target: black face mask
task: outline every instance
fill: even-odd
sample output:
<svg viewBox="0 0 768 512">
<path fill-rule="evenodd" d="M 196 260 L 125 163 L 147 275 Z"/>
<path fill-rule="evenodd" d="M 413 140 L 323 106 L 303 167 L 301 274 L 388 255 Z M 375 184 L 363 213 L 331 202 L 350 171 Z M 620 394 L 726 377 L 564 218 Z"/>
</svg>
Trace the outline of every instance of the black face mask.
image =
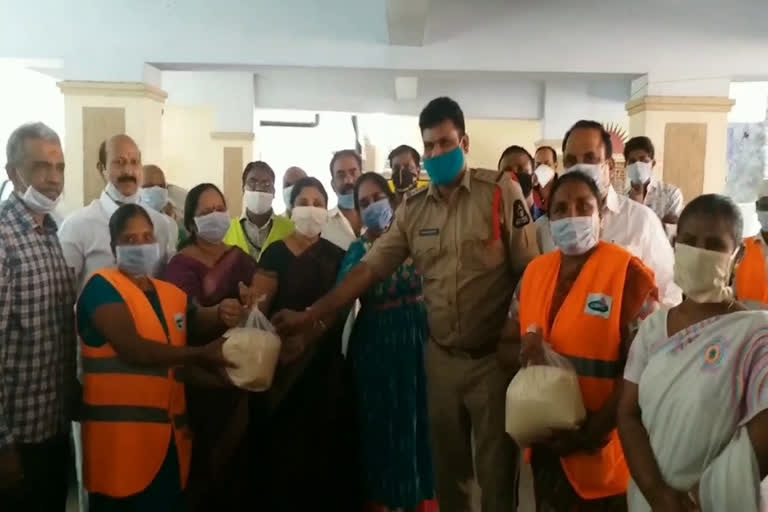
<svg viewBox="0 0 768 512">
<path fill-rule="evenodd" d="M 412 173 L 410 169 L 401 169 L 393 171 L 392 178 L 393 183 L 397 192 L 404 192 L 413 189 L 417 184 L 416 176 Z"/>
</svg>

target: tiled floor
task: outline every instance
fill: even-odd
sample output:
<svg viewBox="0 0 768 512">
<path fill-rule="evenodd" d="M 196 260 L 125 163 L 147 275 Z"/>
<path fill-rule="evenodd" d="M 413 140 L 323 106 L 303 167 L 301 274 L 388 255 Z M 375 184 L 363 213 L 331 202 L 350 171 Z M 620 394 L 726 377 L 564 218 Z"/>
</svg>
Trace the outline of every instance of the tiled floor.
<svg viewBox="0 0 768 512">
<path fill-rule="evenodd" d="M 521 503 L 518 512 L 534 512 L 535 508 L 533 498 L 533 494 L 532 477 L 528 466 L 524 464 L 521 473 Z M 69 498 L 66 512 L 78 512 L 76 489 L 72 486 L 70 489 Z M 479 506 L 476 506 L 476 510 L 479 510 Z"/>
</svg>

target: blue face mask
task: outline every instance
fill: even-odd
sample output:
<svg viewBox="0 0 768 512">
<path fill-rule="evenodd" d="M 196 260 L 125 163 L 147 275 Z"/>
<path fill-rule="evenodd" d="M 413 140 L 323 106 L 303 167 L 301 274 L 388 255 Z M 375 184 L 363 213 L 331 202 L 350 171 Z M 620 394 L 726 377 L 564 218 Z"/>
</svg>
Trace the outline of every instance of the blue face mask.
<svg viewBox="0 0 768 512">
<path fill-rule="evenodd" d="M 367 228 L 376 231 L 385 231 L 389 226 L 393 217 L 393 213 L 391 205 L 388 199 L 384 198 L 371 204 L 362 211 L 362 218 L 363 222 Z"/>
<path fill-rule="evenodd" d="M 342 209 L 351 210 L 355 208 L 354 200 L 354 196 L 353 192 L 348 194 L 343 194 L 338 196 L 338 207 Z"/>
<path fill-rule="evenodd" d="M 432 158 L 424 160 L 424 167 L 433 183 L 439 186 L 449 185 L 454 182 L 464 168 L 465 162 L 464 153 L 461 146 L 457 146 L 454 150 Z"/>
<path fill-rule="evenodd" d="M 157 264 L 159 260 L 159 246 L 156 242 L 151 244 L 137 245 L 120 245 L 116 246 L 116 258 L 118 268 L 126 274 L 136 277 L 153 275 L 157 269 Z"/>
</svg>

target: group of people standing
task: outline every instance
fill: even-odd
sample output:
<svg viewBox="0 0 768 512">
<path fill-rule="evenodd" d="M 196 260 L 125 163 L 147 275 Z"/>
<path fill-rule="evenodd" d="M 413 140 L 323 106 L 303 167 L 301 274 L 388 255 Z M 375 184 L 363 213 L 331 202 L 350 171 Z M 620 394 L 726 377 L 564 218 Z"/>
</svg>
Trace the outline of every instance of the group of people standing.
<svg viewBox="0 0 768 512">
<path fill-rule="evenodd" d="M 338 206 L 331 210 L 324 185 L 298 168 L 288 169 L 281 184 L 288 212 L 274 212 L 275 173 L 265 161 L 248 163 L 242 174 L 244 214 L 231 219 L 225 195 L 212 183 L 190 189 L 178 224 L 168 216 L 166 184 L 159 167 L 143 167 L 139 147 L 122 134 L 105 141 L 99 163 L 106 185 L 101 197 L 56 225 L 51 215 L 63 192 L 64 161 L 58 136 L 41 123 L 22 126 L 9 138 L 7 170 L 15 192 L 0 208 L 0 508 L 4 510 L 63 510 L 67 492 L 70 420 L 76 420 L 75 441 L 88 510 L 233 510 L 466 511 L 474 509 L 476 489 L 483 512 L 516 510 L 521 459 L 533 467 L 537 511 L 616 511 L 759 510 L 759 482 L 768 472 L 768 330 L 766 260 L 767 219 L 763 233 L 743 244 L 740 210 L 725 196 L 703 195 L 683 207 L 679 190 L 653 177 L 654 149 L 648 138 L 631 139 L 624 149 L 632 188 L 625 194 L 614 191 L 611 137 L 599 123 L 580 120 L 564 135 L 560 173 L 555 148 L 541 147 L 533 156 L 518 145 L 503 151 L 497 171 L 468 168 L 469 139 L 460 106 L 448 97 L 431 101 L 418 117 L 425 152 L 401 145 L 390 154 L 392 185 L 378 173 L 362 173 L 362 157 L 352 149 L 335 152 L 329 166 Z M 547 349 L 568 357 L 578 377 L 588 419 L 575 430 L 551 432 L 522 453 L 504 430 L 505 391 L 522 365 L 546 364 Z M 271 319 L 283 343 L 273 387 L 259 394 L 234 387 L 226 377 L 221 335 L 244 321 L 254 307 Z M 431 179 L 427 187 L 417 187 L 421 164 Z M 768 211 L 763 197 L 757 211 Z"/>
</svg>

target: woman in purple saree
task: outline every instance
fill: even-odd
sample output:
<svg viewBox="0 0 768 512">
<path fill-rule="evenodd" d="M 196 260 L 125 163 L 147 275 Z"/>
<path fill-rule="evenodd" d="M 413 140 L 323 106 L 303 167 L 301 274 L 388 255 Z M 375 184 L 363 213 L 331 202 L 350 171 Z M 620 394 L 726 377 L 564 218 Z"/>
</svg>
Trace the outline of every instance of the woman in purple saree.
<svg viewBox="0 0 768 512">
<path fill-rule="evenodd" d="M 252 504 L 247 478 L 247 461 L 248 393 L 233 387 L 222 389 L 206 389 L 187 386 L 188 411 L 194 437 L 193 452 L 187 494 L 191 511 L 225 510 L 241 510 Z M 191 236 L 169 263 L 162 278 L 176 285 L 188 294 L 189 298 L 202 306 L 215 306 L 225 298 L 240 298 L 240 284 L 250 285 L 257 267 L 256 262 L 239 248 L 226 245 L 222 241 L 230 223 L 223 195 L 215 185 L 206 183 L 194 187 L 186 197 L 184 224 Z M 196 338 L 197 342 L 206 343 L 221 336 L 224 331 L 218 330 Z"/>
</svg>

